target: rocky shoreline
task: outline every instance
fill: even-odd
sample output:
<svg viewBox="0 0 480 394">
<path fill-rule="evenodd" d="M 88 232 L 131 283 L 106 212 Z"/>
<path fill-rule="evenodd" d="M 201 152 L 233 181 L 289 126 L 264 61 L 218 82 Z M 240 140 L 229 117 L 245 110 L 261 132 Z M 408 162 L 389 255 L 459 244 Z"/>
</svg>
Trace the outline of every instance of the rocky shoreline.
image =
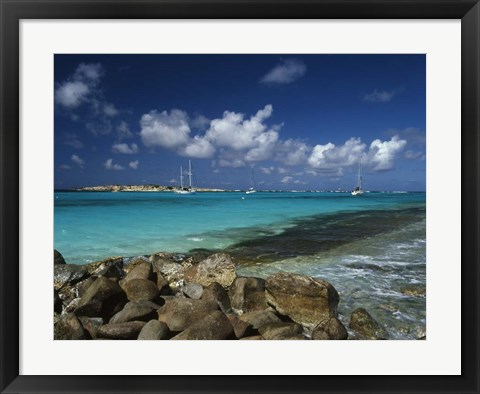
<svg viewBox="0 0 480 394">
<path fill-rule="evenodd" d="M 235 265 L 230 256 L 224 253 L 210 255 L 199 253 L 190 256 L 162 253 L 127 260 L 120 257 L 113 257 L 86 265 L 67 264 L 61 254 L 54 250 L 54 340 L 110 339 L 118 340 L 311 340 L 389 339 L 388 331 L 364 309 L 359 308 L 352 312 L 347 328 L 338 318 L 337 309 L 340 298 L 334 286 L 326 281 L 302 275 L 285 272 L 274 274 L 265 279 L 237 276 Z"/>
</svg>

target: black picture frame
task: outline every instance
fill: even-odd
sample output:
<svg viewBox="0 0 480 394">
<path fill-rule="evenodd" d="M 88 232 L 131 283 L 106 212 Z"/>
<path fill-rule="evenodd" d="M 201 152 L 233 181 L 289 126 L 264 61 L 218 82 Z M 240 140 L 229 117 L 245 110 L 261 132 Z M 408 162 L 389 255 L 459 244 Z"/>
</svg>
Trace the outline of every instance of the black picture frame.
<svg viewBox="0 0 480 394">
<path fill-rule="evenodd" d="M 479 393 L 479 257 L 478 221 L 479 201 L 479 156 L 480 94 L 479 84 L 480 64 L 480 6 L 477 0 L 278 0 L 234 0 L 230 1 L 210 0 L 123 0 L 101 0 L 94 2 L 86 0 L 0 0 L 1 24 L 1 53 L 0 196 L 0 266 L 1 300 L 0 318 L 1 330 L 1 356 L 0 387 L 2 393 L 153 393 L 184 393 L 207 392 L 230 393 L 288 393 L 292 392 L 347 393 L 359 392 L 370 393 L 427 393 Z M 462 374 L 458 376 L 192 376 L 185 377 L 169 376 L 31 376 L 19 375 L 19 245 L 19 166 L 21 158 L 19 151 L 19 22 L 23 19 L 157 19 L 188 19 L 199 18 L 222 19 L 364 19 L 461 19 L 461 41 L 462 153 L 462 218 L 462 270 L 461 281 L 462 343 L 461 350 Z"/>
</svg>

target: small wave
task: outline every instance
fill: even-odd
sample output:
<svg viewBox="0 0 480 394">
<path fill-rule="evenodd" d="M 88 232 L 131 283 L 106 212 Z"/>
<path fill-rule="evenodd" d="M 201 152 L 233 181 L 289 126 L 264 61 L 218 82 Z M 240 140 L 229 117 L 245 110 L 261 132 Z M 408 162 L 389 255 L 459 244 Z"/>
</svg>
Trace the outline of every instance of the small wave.
<svg viewBox="0 0 480 394">
<path fill-rule="evenodd" d="M 204 238 L 198 237 L 191 237 L 187 238 L 187 240 L 195 242 L 201 242 L 205 239 Z"/>
</svg>

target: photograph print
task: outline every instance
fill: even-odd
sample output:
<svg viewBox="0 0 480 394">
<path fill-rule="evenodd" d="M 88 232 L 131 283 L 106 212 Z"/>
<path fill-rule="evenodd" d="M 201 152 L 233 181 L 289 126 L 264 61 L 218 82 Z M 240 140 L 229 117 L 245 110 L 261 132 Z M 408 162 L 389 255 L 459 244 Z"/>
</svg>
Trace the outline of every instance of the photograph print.
<svg viewBox="0 0 480 394">
<path fill-rule="evenodd" d="M 181 54 L 118 55 L 58 54 L 54 56 L 54 324 L 54 340 L 426 340 L 426 58 L 424 54 Z"/>
</svg>

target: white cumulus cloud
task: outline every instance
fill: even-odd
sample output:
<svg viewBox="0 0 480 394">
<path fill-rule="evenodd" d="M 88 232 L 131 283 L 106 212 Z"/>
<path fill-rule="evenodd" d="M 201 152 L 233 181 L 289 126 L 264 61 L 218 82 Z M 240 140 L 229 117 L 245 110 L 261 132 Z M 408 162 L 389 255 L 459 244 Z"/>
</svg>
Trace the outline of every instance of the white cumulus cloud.
<svg viewBox="0 0 480 394">
<path fill-rule="evenodd" d="M 124 143 L 117 143 L 112 146 L 112 152 L 116 153 L 127 154 L 133 154 L 138 153 L 139 149 L 137 144 L 133 143 L 129 146 L 128 144 Z"/>
<path fill-rule="evenodd" d="M 136 170 L 137 168 L 138 170 L 139 162 L 138 160 L 134 161 L 129 162 L 129 167 Z"/>
<path fill-rule="evenodd" d="M 75 163 L 80 167 L 83 168 L 85 161 L 78 156 L 79 155 L 74 154 L 71 156 L 71 160 Z"/>
<path fill-rule="evenodd" d="M 86 101 L 87 96 L 90 92 L 90 88 L 84 83 L 80 81 L 69 81 L 64 82 L 58 86 L 55 92 L 55 101 L 59 104 L 69 108 L 75 108 L 79 106 L 82 102 Z"/>
<path fill-rule="evenodd" d="M 113 161 L 113 159 L 107 159 L 104 164 L 104 167 L 108 170 L 123 170 L 124 168 L 124 167 L 118 164 L 114 164 Z"/>
<path fill-rule="evenodd" d="M 282 178 L 281 182 L 285 184 L 291 183 L 293 180 L 294 179 L 290 176 L 286 176 Z"/>
<path fill-rule="evenodd" d="M 303 61 L 296 59 L 293 58 L 281 60 L 280 64 L 277 65 L 261 78 L 260 82 L 268 84 L 287 84 L 291 83 L 295 81 L 301 77 L 306 73 L 307 68 Z"/>
<path fill-rule="evenodd" d="M 391 101 L 398 92 L 399 91 L 395 89 L 390 91 L 376 89 L 372 92 L 364 95 L 364 101 L 370 102 L 374 102 L 385 103 Z"/>
<path fill-rule="evenodd" d="M 369 154 L 370 162 L 374 171 L 383 171 L 392 169 L 394 165 L 394 160 L 397 154 L 405 148 L 406 142 L 405 140 L 401 140 L 398 136 L 393 136 L 390 141 L 382 141 L 378 139 L 371 142 Z"/>
<path fill-rule="evenodd" d="M 190 134 L 189 119 L 187 113 L 177 109 L 172 109 L 169 114 L 166 110 L 160 113 L 154 110 L 142 116 L 140 122 L 141 130 L 140 135 L 145 146 L 150 147 L 162 147 L 170 149 L 174 149 L 186 145 L 189 141 L 189 132 Z"/>
</svg>

